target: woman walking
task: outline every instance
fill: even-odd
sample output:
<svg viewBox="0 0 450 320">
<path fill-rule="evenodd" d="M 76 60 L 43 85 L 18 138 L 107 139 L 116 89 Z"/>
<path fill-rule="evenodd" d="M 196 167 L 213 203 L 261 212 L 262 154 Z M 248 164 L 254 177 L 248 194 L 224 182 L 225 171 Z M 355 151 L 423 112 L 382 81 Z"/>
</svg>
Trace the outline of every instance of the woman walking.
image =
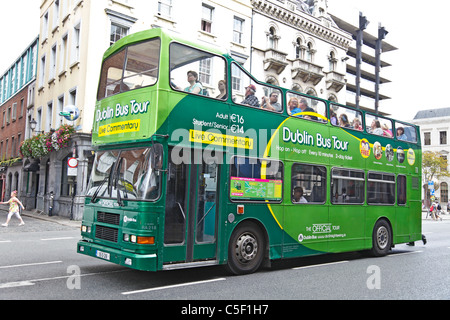
<svg viewBox="0 0 450 320">
<path fill-rule="evenodd" d="M 20 221 L 20 222 L 19 226 L 23 226 L 25 224 L 19 213 L 19 204 L 22 209 L 24 209 L 23 205 L 17 197 L 17 191 L 13 191 L 11 194 L 11 197 L 9 201 L 5 202 L 0 202 L 0 204 L 8 204 L 10 205 L 6 223 L 2 224 L 3 227 L 8 227 L 8 225 L 10 221 L 12 216 L 15 215 Z"/>
</svg>

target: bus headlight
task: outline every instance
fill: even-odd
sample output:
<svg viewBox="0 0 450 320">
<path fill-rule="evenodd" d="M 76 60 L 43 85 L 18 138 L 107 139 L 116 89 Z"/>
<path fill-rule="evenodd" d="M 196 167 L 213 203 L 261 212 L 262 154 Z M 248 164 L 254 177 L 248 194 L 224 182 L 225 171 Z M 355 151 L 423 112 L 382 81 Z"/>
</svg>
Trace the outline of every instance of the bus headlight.
<svg viewBox="0 0 450 320">
<path fill-rule="evenodd" d="M 140 244 L 144 244 L 151 245 L 155 244 L 155 237 L 153 236 L 148 237 L 142 236 L 131 235 L 127 234 L 123 234 L 123 240 L 124 242 L 128 242 Z"/>
<path fill-rule="evenodd" d="M 81 227 L 81 231 L 84 233 L 90 233 L 91 231 L 91 227 L 89 226 L 82 225 Z"/>
</svg>

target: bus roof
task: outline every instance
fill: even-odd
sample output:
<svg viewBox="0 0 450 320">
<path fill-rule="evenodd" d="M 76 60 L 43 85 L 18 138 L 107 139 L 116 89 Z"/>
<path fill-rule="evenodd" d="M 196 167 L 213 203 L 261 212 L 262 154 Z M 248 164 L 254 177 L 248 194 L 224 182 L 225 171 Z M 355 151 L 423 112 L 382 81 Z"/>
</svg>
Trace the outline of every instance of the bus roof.
<svg viewBox="0 0 450 320">
<path fill-rule="evenodd" d="M 146 30 L 131 34 L 119 40 L 109 48 L 106 51 L 103 58 L 104 59 L 119 51 L 123 48 L 132 44 L 138 43 L 145 40 L 153 38 L 158 37 L 165 39 L 169 42 L 174 41 L 193 46 L 207 51 L 216 54 L 230 57 L 229 52 L 226 48 L 217 46 L 206 42 L 186 40 L 190 37 L 185 37 L 181 34 L 176 32 L 161 28 L 153 28 Z"/>
</svg>

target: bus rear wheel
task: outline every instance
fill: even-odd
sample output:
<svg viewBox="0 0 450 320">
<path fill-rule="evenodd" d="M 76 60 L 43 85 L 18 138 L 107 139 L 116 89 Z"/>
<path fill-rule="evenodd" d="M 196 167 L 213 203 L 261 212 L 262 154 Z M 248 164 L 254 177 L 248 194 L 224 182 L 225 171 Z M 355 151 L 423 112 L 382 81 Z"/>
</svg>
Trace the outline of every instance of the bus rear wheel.
<svg viewBox="0 0 450 320">
<path fill-rule="evenodd" d="M 233 232 L 230 239 L 228 250 L 228 262 L 227 267 L 230 272 L 237 275 L 248 274 L 255 272 L 261 265 L 264 258 L 265 246 L 265 242 L 263 233 L 260 228 L 253 223 L 244 223 L 238 226 Z"/>
<path fill-rule="evenodd" d="M 373 256 L 379 257 L 384 256 L 388 254 L 392 246 L 392 233 L 391 228 L 389 224 L 386 220 L 379 220 L 375 225 L 373 232 L 372 247 L 371 252 Z"/>
</svg>

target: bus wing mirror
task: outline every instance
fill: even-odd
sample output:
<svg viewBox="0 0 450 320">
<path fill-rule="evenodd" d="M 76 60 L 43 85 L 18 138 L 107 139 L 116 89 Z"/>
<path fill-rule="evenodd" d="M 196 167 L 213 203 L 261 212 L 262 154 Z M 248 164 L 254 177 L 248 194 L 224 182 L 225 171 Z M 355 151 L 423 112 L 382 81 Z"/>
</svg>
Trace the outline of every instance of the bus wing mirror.
<svg viewBox="0 0 450 320">
<path fill-rule="evenodd" d="M 158 144 L 154 144 L 151 151 L 151 166 L 152 170 L 161 170 L 163 165 L 163 149 L 162 145 Z"/>
</svg>

